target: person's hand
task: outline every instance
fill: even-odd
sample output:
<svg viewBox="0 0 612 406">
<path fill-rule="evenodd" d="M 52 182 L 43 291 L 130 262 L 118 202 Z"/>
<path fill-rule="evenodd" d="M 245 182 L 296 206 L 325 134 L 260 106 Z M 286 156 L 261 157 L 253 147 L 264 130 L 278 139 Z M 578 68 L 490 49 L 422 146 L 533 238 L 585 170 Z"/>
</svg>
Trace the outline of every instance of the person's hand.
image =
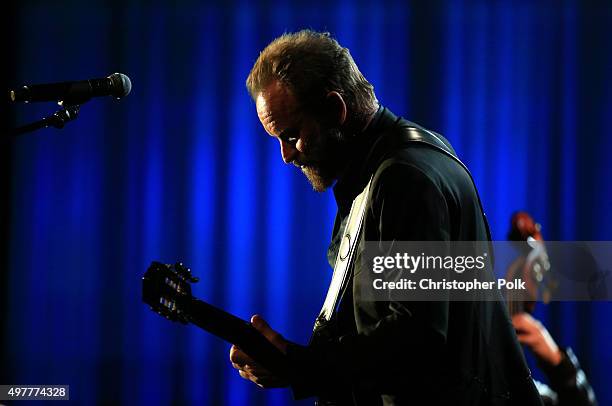
<svg viewBox="0 0 612 406">
<path fill-rule="evenodd" d="M 234 345 L 230 348 L 230 360 L 234 368 L 237 369 L 241 377 L 254 383 L 263 388 L 287 387 L 289 384 L 288 380 L 284 377 L 275 375 L 257 363 L 249 356 Z M 251 319 L 251 323 L 255 329 L 259 331 L 262 335 L 284 354 L 286 353 L 288 342 L 277 332 L 271 328 L 263 318 L 258 315 L 254 315 Z"/>
<path fill-rule="evenodd" d="M 555 342 L 541 322 L 535 319 L 529 313 L 520 313 L 512 316 L 512 322 L 516 331 L 517 337 L 520 343 L 526 345 L 535 355 L 539 360 L 553 366 L 558 365 L 562 359 L 562 354 Z"/>
</svg>

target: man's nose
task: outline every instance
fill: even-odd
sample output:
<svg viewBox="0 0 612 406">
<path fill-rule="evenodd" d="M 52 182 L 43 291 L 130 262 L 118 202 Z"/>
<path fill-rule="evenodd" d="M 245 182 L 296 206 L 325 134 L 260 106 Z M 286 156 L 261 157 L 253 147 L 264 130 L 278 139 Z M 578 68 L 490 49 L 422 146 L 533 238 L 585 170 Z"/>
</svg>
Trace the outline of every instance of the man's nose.
<svg viewBox="0 0 612 406">
<path fill-rule="evenodd" d="M 286 142 L 281 140 L 280 142 L 282 159 L 287 165 L 295 160 L 299 153 L 299 152 L 296 148 L 296 147 Z"/>
</svg>

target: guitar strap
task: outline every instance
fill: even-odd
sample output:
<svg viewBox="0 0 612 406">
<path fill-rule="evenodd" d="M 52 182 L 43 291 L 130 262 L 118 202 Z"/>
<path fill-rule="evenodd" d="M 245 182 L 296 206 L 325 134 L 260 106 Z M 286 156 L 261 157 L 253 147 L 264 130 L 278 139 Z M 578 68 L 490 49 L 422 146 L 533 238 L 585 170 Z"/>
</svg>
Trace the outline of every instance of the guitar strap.
<svg viewBox="0 0 612 406">
<path fill-rule="evenodd" d="M 322 308 L 319 315 L 316 320 L 314 330 L 316 330 L 331 319 L 337 306 L 340 293 L 346 285 L 348 271 L 353 262 L 354 255 L 358 239 L 360 235 L 364 220 L 367 203 L 367 198 L 371 186 L 373 175 L 363 190 L 353 201 L 350 212 L 343 231 L 343 235 L 335 261 L 333 276 Z"/>
<path fill-rule="evenodd" d="M 353 201 L 350 212 L 343 231 L 343 235 L 335 261 L 333 276 L 322 308 L 315 322 L 314 328 L 315 332 L 331 320 L 337 308 L 341 294 L 346 288 L 356 248 L 364 221 L 368 196 L 374 175 L 373 174 L 363 190 Z M 384 161 L 384 156 L 395 148 L 407 145 L 423 145 L 434 149 L 446 155 L 458 163 L 467 173 L 473 183 L 473 178 L 467 167 L 457 157 L 449 144 L 436 134 L 421 127 L 411 126 L 402 126 L 400 134 L 383 135 L 372 148 L 369 157 L 373 156 L 373 150 L 383 150 L 383 157 L 379 162 Z M 481 203 L 475 184 L 474 185 L 485 226 L 488 241 L 492 241 L 488 222 Z M 492 255 L 491 249 L 491 260 L 495 261 Z"/>
</svg>

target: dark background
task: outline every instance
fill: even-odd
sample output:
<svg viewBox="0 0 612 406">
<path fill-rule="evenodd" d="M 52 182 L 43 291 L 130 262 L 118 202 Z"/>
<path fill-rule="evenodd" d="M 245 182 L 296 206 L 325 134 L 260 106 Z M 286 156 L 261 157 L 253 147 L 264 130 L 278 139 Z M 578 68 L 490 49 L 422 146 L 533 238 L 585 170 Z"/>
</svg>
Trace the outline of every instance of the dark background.
<svg viewBox="0 0 612 406">
<path fill-rule="evenodd" d="M 511 213 L 525 208 L 541 223 L 547 240 L 612 240 L 612 175 L 610 126 L 612 122 L 612 7 L 609 2 L 546 1 L 529 2 L 389 1 L 230 2 L 44 1 L 24 0 L 3 5 L 4 65 L 10 69 L 4 89 L 25 84 L 101 77 L 117 71 L 131 76 L 133 92 L 124 100 L 96 99 L 82 107 L 80 117 L 62 130 L 48 129 L 14 139 L 2 137 L 0 189 L 7 195 L 0 219 L 3 260 L 0 296 L 3 322 L 1 384 L 69 384 L 75 403 L 171 404 L 289 404 L 291 397 L 287 390 L 262 391 L 239 378 L 227 360 L 228 345 L 195 328 L 171 324 L 150 312 L 140 300 L 141 277 L 151 260 L 186 262 L 201 279 L 193 293 L 245 318 L 258 312 L 289 339 L 305 344 L 331 275 L 324 255 L 335 209 L 332 193 L 316 195 L 295 168 L 282 165 L 277 143 L 264 134 L 243 83 L 260 50 L 280 33 L 306 28 L 330 31 L 352 54 L 365 76 L 374 84 L 379 100 L 396 113 L 446 135 L 474 175 L 496 239 L 505 239 Z M 537 314 L 561 346 L 572 346 L 582 363 L 602 405 L 612 404 L 609 369 L 612 364 L 612 306 L 608 303 L 555 303 L 538 307 Z M 9 127 L 33 121 L 56 111 L 57 105 L 45 104 L 10 106 L 2 110 Z"/>
</svg>

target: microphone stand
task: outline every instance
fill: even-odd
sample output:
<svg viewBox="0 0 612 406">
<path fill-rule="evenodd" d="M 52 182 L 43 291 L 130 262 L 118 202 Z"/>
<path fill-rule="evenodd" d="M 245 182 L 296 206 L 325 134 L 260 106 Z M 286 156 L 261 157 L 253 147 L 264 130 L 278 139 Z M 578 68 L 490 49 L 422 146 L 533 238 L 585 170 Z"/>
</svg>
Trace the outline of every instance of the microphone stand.
<svg viewBox="0 0 612 406">
<path fill-rule="evenodd" d="M 59 129 L 63 128 L 67 122 L 71 121 L 77 118 L 80 109 L 80 105 L 69 105 L 67 106 L 63 106 L 60 110 L 49 116 L 27 125 L 15 128 L 11 132 L 12 135 L 19 135 L 35 131 L 42 128 L 53 127 Z"/>
</svg>

